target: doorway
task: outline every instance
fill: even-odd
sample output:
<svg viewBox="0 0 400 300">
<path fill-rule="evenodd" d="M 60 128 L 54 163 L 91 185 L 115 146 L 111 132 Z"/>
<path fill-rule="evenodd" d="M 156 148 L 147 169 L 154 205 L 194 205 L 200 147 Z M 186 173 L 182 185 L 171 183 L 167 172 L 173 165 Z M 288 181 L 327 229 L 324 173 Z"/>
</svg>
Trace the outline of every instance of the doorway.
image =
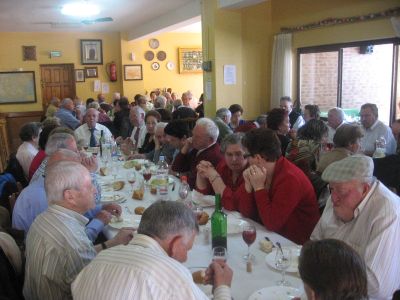
<svg viewBox="0 0 400 300">
<path fill-rule="evenodd" d="M 52 97 L 57 97 L 61 100 L 64 98 L 69 98 L 73 99 L 75 97 L 76 91 L 74 75 L 74 64 L 48 64 L 44 65 L 40 65 L 41 73 L 42 103 L 43 111 L 45 111 Z"/>
</svg>

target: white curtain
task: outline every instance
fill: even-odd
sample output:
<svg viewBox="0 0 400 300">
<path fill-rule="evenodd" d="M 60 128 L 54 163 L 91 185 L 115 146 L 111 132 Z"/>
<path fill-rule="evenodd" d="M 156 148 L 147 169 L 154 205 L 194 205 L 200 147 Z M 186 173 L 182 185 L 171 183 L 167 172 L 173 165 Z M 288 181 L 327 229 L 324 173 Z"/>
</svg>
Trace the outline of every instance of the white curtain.
<svg viewBox="0 0 400 300">
<path fill-rule="evenodd" d="M 271 109 L 274 108 L 279 107 L 279 101 L 280 97 L 285 96 L 292 96 L 291 91 L 292 93 L 292 35 L 290 32 L 285 34 L 281 34 L 275 35 L 272 55 L 271 96 Z"/>
</svg>

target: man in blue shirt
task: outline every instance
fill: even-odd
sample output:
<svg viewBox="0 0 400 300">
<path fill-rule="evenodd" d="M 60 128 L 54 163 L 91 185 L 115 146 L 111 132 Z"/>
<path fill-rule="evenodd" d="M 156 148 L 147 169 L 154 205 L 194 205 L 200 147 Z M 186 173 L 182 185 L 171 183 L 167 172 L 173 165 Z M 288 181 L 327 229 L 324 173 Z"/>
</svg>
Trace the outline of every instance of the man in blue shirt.
<svg viewBox="0 0 400 300">
<path fill-rule="evenodd" d="M 67 127 L 73 130 L 74 130 L 81 125 L 81 119 L 82 117 L 79 110 L 76 110 L 77 117 L 76 118 L 73 114 L 74 109 L 74 105 L 73 101 L 69 98 L 64 98 L 61 104 L 61 108 L 56 112 L 54 116 L 59 118 L 62 126 Z"/>
</svg>

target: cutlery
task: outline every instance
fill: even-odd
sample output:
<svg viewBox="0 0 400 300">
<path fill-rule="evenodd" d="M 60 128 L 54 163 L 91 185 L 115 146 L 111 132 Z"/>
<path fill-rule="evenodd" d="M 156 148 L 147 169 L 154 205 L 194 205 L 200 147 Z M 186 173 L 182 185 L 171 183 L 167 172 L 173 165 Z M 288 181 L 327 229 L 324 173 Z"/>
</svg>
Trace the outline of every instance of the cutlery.
<svg viewBox="0 0 400 300">
<path fill-rule="evenodd" d="M 282 254 L 283 258 L 284 256 L 284 254 L 280 243 L 278 242 L 276 242 L 277 245 Z"/>
<path fill-rule="evenodd" d="M 275 246 L 273 242 L 267 237 L 265 237 L 265 241 L 266 240 L 272 243 L 272 247 L 275 248 Z"/>
</svg>

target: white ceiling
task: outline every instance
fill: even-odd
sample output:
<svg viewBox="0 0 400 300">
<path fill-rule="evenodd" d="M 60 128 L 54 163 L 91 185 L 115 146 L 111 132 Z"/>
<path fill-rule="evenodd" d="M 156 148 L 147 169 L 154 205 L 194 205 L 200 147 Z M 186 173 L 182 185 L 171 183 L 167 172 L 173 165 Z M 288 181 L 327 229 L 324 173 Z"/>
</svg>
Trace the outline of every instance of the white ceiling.
<svg viewBox="0 0 400 300">
<path fill-rule="evenodd" d="M 114 21 L 110 22 L 87 25 L 80 23 L 84 18 L 76 18 L 62 15 L 60 10 L 62 5 L 68 2 L 68 0 L 0 0 L 0 31 L 7 32 L 61 32 L 69 31 L 102 32 L 118 32 L 125 31 L 129 33 L 130 39 L 138 38 L 172 25 L 184 22 L 184 26 L 188 25 L 186 21 L 190 19 L 198 23 L 200 12 L 200 4 L 199 0 L 87 0 L 91 3 L 98 4 L 101 8 L 100 14 L 92 18 L 112 17 Z"/>
</svg>

